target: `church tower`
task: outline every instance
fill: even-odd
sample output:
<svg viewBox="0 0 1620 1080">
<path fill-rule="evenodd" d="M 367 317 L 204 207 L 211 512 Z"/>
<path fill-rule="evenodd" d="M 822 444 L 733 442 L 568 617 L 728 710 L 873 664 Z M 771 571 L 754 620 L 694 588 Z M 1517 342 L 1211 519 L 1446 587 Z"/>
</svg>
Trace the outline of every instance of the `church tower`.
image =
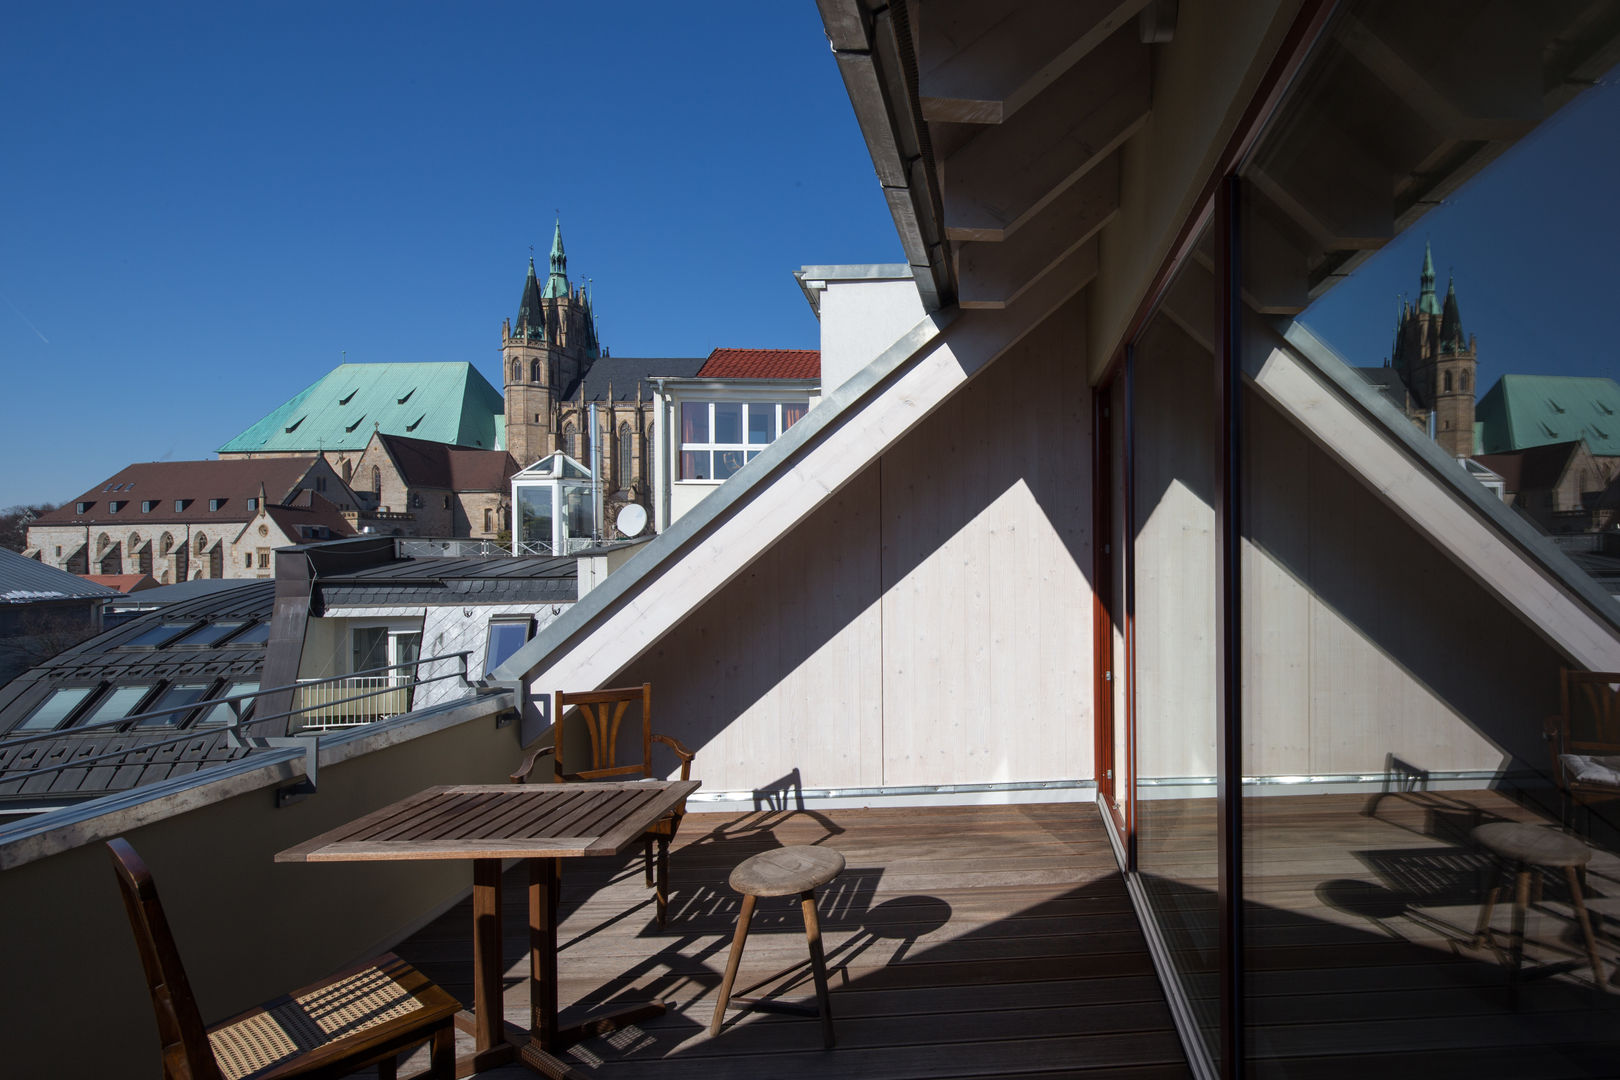
<svg viewBox="0 0 1620 1080">
<path fill-rule="evenodd" d="M 521 469 L 559 448 L 578 453 L 575 448 L 559 446 L 557 408 L 601 354 L 588 296 L 570 284 L 559 221 L 556 225 L 545 282 L 542 287 L 531 257 L 515 326 L 510 318 L 503 323 L 502 344 L 507 448 Z"/>
<path fill-rule="evenodd" d="M 1423 427 L 1432 423 L 1434 439 L 1447 453 L 1457 457 L 1473 455 L 1477 353 L 1474 339 L 1463 334 L 1454 283 L 1450 281 L 1443 305 L 1436 294 L 1432 253 L 1427 246 L 1420 281 L 1420 296 L 1416 307 L 1402 306 L 1391 363 L 1409 391 L 1409 415 Z"/>
</svg>

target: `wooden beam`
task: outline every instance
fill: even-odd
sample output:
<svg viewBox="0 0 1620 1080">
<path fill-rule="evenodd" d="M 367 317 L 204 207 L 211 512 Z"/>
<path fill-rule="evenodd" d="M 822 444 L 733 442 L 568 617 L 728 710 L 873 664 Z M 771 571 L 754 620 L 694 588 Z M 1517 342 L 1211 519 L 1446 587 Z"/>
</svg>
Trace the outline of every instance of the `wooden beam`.
<svg viewBox="0 0 1620 1080">
<path fill-rule="evenodd" d="M 1148 0 L 1020 0 L 1014 3 L 987 4 L 980 0 L 933 0 L 920 19 L 919 75 L 921 108 L 925 120 L 977 124 L 1002 124 L 1132 19 Z"/>
<path fill-rule="evenodd" d="M 1253 310 L 1264 314 L 1296 316 L 1310 303 L 1310 273 L 1309 258 L 1303 241 L 1279 220 L 1282 216 L 1258 190 L 1251 189 L 1243 225 L 1242 259 L 1243 263 L 1242 285 L 1244 301 Z"/>
<path fill-rule="evenodd" d="M 1120 164 L 1116 153 L 1050 203 L 1030 224 L 1005 241 L 958 244 L 958 304 L 964 308 L 1001 308 L 1014 301 L 1058 262 L 1089 241 L 1118 213 Z"/>
<path fill-rule="evenodd" d="M 946 158 L 941 169 L 947 237 L 963 241 L 999 241 L 1031 219 L 1067 187 L 1105 159 L 1140 127 L 1148 115 L 1151 97 L 1148 49 L 1136 40 L 1133 26 L 1118 32 L 1009 121 L 982 131 Z"/>
<path fill-rule="evenodd" d="M 1394 236 L 1394 174 L 1324 117 L 1313 113 L 1308 124 L 1299 124 L 1291 138 L 1276 140 L 1277 149 L 1250 172 L 1250 179 L 1271 201 L 1326 250 L 1380 248 Z"/>
</svg>

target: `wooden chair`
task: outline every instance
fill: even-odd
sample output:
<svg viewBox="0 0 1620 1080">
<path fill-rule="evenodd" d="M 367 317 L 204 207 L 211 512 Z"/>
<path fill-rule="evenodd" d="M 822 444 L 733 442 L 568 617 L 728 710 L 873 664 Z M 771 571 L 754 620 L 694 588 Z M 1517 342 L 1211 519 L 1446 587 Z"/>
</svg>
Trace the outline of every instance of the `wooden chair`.
<svg viewBox="0 0 1620 1080">
<path fill-rule="evenodd" d="M 551 754 L 554 760 L 555 782 L 572 782 L 656 777 L 652 761 L 653 743 L 668 745 L 680 762 L 680 780 L 689 780 L 694 754 L 674 737 L 653 733 L 651 726 L 651 683 L 639 686 L 572 693 L 560 691 L 553 693 L 553 746 L 540 746 L 528 753 L 510 779 L 517 783 L 526 782 L 540 755 Z M 668 850 L 685 812 L 684 801 L 647 831 L 644 857 L 647 886 L 654 887 L 654 848 L 656 844 L 656 906 L 658 926 L 666 925 L 668 894 Z M 566 773 L 568 725 L 564 723 L 566 711 L 577 707 L 589 744 L 588 768 Z M 620 739 L 627 710 L 638 700 L 641 706 L 641 736 L 638 748 L 624 755 L 628 762 L 621 764 Z"/>
<path fill-rule="evenodd" d="M 1564 825 L 1571 827 L 1574 807 L 1620 800 L 1620 673 L 1564 670 L 1562 674 L 1560 713 L 1546 720 L 1546 736 L 1551 746 L 1555 778 L 1563 798 Z"/>
<path fill-rule="evenodd" d="M 454 1021 L 460 1003 L 391 953 L 246 1012 L 220 1024 L 205 1028 L 148 868 L 128 842 L 119 837 L 107 842 L 146 975 L 161 1039 L 164 1080 L 262 1080 L 285 1077 L 337 1077 L 375 1064 L 382 1080 L 397 1077 L 396 1055 L 426 1041 L 431 1041 L 431 1066 L 425 1076 L 450 1080 L 455 1076 Z"/>
</svg>

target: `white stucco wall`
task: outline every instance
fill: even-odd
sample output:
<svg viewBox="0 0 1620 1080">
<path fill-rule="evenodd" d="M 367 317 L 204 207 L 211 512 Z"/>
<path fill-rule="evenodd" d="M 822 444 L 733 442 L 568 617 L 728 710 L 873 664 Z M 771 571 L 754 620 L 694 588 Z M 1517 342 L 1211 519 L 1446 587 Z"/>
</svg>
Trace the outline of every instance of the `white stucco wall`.
<svg viewBox="0 0 1620 1080">
<path fill-rule="evenodd" d="M 863 368 L 921 320 L 925 314 L 914 281 L 908 277 L 848 280 L 828 280 L 820 296 L 822 391 L 828 394 Z"/>
</svg>

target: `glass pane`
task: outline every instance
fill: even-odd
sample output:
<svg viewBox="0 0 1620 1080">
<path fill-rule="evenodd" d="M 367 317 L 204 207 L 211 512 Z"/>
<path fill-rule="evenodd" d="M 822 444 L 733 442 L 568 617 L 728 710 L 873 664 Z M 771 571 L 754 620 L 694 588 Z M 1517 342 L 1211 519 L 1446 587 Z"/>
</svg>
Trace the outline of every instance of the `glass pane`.
<svg viewBox="0 0 1620 1080">
<path fill-rule="evenodd" d="M 67 688 L 56 690 L 49 696 L 13 730 L 20 731 L 44 731 L 55 730 L 67 717 L 92 691 L 93 687 Z"/>
<path fill-rule="evenodd" d="M 748 451 L 746 456 L 747 460 L 751 461 L 761 453 L 761 451 Z"/>
<path fill-rule="evenodd" d="M 137 711 L 136 707 L 151 689 L 150 685 L 119 686 L 112 690 L 85 715 L 81 716 L 75 723 L 75 727 L 80 727 L 118 720 Z"/>
<path fill-rule="evenodd" d="M 736 444 L 742 442 L 742 404 L 733 402 L 731 403 L 715 403 L 714 408 L 714 433 L 713 442 L 717 444 Z"/>
<path fill-rule="evenodd" d="M 175 636 L 192 625 L 191 623 L 163 623 L 145 631 L 128 641 L 124 642 L 124 647 L 151 646 L 157 646 Z"/>
<path fill-rule="evenodd" d="M 254 624 L 232 638 L 228 644 L 233 645 L 242 645 L 263 644 L 267 642 L 270 631 L 270 625 L 267 621 Z"/>
<path fill-rule="evenodd" d="M 782 404 L 782 428 L 784 432 L 805 415 L 808 409 L 808 402 L 790 402 Z"/>
<path fill-rule="evenodd" d="M 221 703 L 213 706 L 195 726 L 205 726 L 231 724 L 234 719 L 232 705 L 228 703 Z M 252 693 L 259 690 L 259 680 L 244 680 L 231 683 L 220 697 L 230 697 Z M 251 713 L 255 699 L 249 698 L 236 704 L 245 720 Z"/>
<path fill-rule="evenodd" d="M 498 622 L 491 624 L 489 631 L 484 668 L 485 673 L 491 672 L 517 651 L 528 640 L 529 620 L 518 622 Z"/>
<path fill-rule="evenodd" d="M 564 512 L 568 538 L 576 539 L 587 539 L 592 537 L 594 532 L 593 525 L 594 518 L 592 494 L 588 488 L 573 488 L 564 492 L 565 502 Z"/>
<path fill-rule="evenodd" d="M 191 646 L 207 646 L 215 644 L 242 626 L 243 622 L 222 622 L 204 625 L 174 642 L 172 647 Z"/>
<path fill-rule="evenodd" d="M 517 488 L 519 519 L 518 541 L 520 550 L 550 553 L 553 540 L 553 515 L 552 504 L 554 488 L 549 484 L 544 486 L 523 487 Z"/>
<path fill-rule="evenodd" d="M 211 683 L 174 684 L 153 703 L 141 710 L 148 713 L 170 708 L 177 708 L 191 704 L 204 698 Z M 176 726 L 186 719 L 187 715 L 186 711 L 177 711 L 149 717 L 138 722 L 140 728 Z"/>
<path fill-rule="evenodd" d="M 352 630 L 351 672 L 369 671 L 383 667 L 388 663 L 387 645 L 388 633 L 386 627 L 363 627 Z"/>
<path fill-rule="evenodd" d="M 683 451 L 681 455 L 681 467 L 680 478 L 689 480 L 700 479 L 712 479 L 712 472 L 710 455 L 709 451 Z"/>
<path fill-rule="evenodd" d="M 772 404 L 756 404 L 747 405 L 748 443 L 757 445 L 770 443 L 774 436 L 776 406 Z"/>
<path fill-rule="evenodd" d="M 705 402 L 681 402 L 681 442 L 686 443 L 709 443 L 709 404 Z"/>
<path fill-rule="evenodd" d="M 723 480 L 734 474 L 744 463 L 744 452 L 740 450 L 716 450 L 714 454 L 715 466 L 715 479 Z"/>
</svg>

